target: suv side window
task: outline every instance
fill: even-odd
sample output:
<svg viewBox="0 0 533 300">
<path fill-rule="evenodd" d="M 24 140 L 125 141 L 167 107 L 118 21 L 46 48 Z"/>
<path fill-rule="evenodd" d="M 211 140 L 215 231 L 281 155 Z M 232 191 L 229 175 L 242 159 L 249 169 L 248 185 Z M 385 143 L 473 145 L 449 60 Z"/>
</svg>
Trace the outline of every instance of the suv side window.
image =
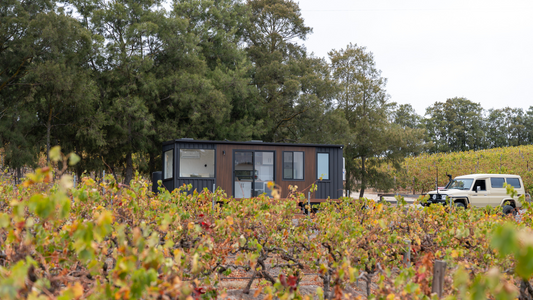
<svg viewBox="0 0 533 300">
<path fill-rule="evenodd" d="M 473 187 L 473 191 L 477 191 L 477 187 L 479 186 L 481 191 L 486 191 L 486 183 L 485 179 L 479 179 L 478 181 L 477 179 Z"/>
<path fill-rule="evenodd" d="M 520 180 L 517 178 L 506 178 L 508 184 L 514 187 L 515 188 L 521 188 Z"/>
<path fill-rule="evenodd" d="M 503 178 L 491 178 L 491 187 L 494 188 L 503 188 L 503 183 L 504 185 L 505 179 Z"/>
</svg>

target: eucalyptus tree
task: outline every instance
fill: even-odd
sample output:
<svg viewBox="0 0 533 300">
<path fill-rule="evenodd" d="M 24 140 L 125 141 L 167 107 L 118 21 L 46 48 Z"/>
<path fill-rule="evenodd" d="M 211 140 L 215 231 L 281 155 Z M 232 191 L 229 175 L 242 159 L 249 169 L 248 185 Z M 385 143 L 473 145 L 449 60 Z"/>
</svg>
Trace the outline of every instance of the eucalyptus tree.
<svg viewBox="0 0 533 300">
<path fill-rule="evenodd" d="M 462 151 L 484 149 L 486 138 L 484 130 L 484 111 L 480 104 L 471 101 L 465 98 L 459 98 L 455 98 L 447 99 L 446 102 L 435 102 L 435 104 L 427 108 L 425 121 L 426 133 L 429 139 L 433 144 L 430 149 L 430 152 L 445 152 Z"/>
<path fill-rule="evenodd" d="M 198 45 L 202 59 L 206 64 L 205 76 L 220 94 L 223 105 L 228 107 L 223 115 L 220 110 L 216 115 L 220 122 L 211 122 L 212 128 L 203 129 L 203 134 L 215 139 L 248 140 L 261 135 L 265 130 L 261 118 L 260 110 L 261 104 L 256 88 L 250 84 L 250 76 L 252 68 L 252 64 L 243 46 L 244 33 L 250 22 L 250 12 L 246 4 L 238 0 L 188 0 L 179 2 L 201 2 L 195 12 L 190 10 L 185 11 L 176 6 L 174 11 L 189 19 L 189 32 L 194 32 L 199 40 Z"/>
<path fill-rule="evenodd" d="M 487 134 L 489 143 L 488 147 L 500 147 L 515 146 L 527 144 L 527 116 L 522 109 L 506 107 L 501 109 L 490 109 L 487 118 Z"/>
<path fill-rule="evenodd" d="M 284 127 L 287 132 L 285 139 L 290 142 L 309 143 L 342 144 L 347 139 L 349 131 L 347 131 L 348 125 L 343 114 L 339 112 L 336 108 L 334 100 L 339 87 L 331 75 L 331 69 L 324 58 L 309 57 L 300 63 L 305 70 L 299 80 L 301 85 L 302 93 L 295 103 L 296 110 L 304 112 L 294 117 L 293 121 L 289 122 Z"/>
<path fill-rule="evenodd" d="M 179 107 L 179 111 L 169 112 L 174 120 L 174 130 L 170 131 L 172 137 L 187 137 L 210 139 L 225 139 L 240 140 L 252 138 L 253 133 L 263 129 L 257 124 L 260 104 L 257 98 L 257 90 L 249 84 L 251 64 L 240 44 L 242 40 L 243 29 L 248 23 L 247 7 L 238 1 L 228 0 L 213 1 L 207 0 L 182 0 L 174 2 L 169 22 L 174 22 L 176 27 L 180 21 L 179 35 L 170 34 L 165 36 L 164 42 L 166 47 L 157 60 L 159 71 L 179 85 L 179 89 L 172 86 L 164 87 L 165 105 Z M 176 53 L 176 49 L 170 46 L 177 43 L 182 44 L 187 52 L 197 55 L 188 55 Z"/>
<path fill-rule="evenodd" d="M 1 139 L 10 164 L 16 167 L 26 164 L 33 165 L 36 161 L 36 156 L 44 147 L 47 158 L 52 139 L 66 148 L 84 135 L 80 127 L 91 127 L 95 125 L 91 101 L 95 99 L 93 86 L 87 73 L 86 64 L 92 41 L 89 33 L 73 18 L 65 14 L 64 10 L 51 1 L 10 1 L 1 6 L 2 44 L 0 58 L 5 69 L 1 70 L 0 88 L 2 113 L 0 117 Z M 69 134 L 64 130 L 58 127 L 68 128 Z"/>
<path fill-rule="evenodd" d="M 43 0 L 4 0 L 0 5 L 0 148 L 4 148 L 5 163 L 9 166 L 17 169 L 26 164 L 34 164 L 40 149 L 38 141 L 39 137 L 37 125 L 38 120 L 34 105 L 29 97 L 31 90 L 32 84 L 25 81 L 24 77 L 28 75 L 28 70 L 43 48 L 38 33 L 40 23 L 47 18 L 47 14 L 54 11 L 55 7 L 53 1 Z"/>
<path fill-rule="evenodd" d="M 397 124 L 403 128 L 419 128 L 423 127 L 422 120 L 422 116 L 418 115 L 414 109 L 411 104 L 399 104 L 393 103 L 392 110 L 390 116 L 390 121 Z"/>
<path fill-rule="evenodd" d="M 346 172 L 346 189 L 352 189 L 351 185 L 354 179 L 358 180 L 360 189 L 360 197 L 364 196 L 364 191 L 368 183 L 367 160 L 376 156 L 386 148 L 386 143 L 379 131 L 383 132 L 384 128 L 388 126 L 387 113 L 388 109 L 387 104 L 388 96 L 385 89 L 386 79 L 381 77 L 380 71 L 376 68 L 372 53 L 368 53 L 365 48 L 350 43 L 345 49 L 329 51 L 333 73 L 333 77 L 339 81 L 340 91 L 337 97 L 339 109 L 344 112 L 345 117 L 349 125 L 351 135 L 345 144 Z"/>
<path fill-rule="evenodd" d="M 533 106 L 530 106 L 528 110 L 525 113 L 525 118 L 526 136 L 526 144 L 533 144 Z"/>
<path fill-rule="evenodd" d="M 172 8 L 167 18 L 160 20 L 158 37 L 161 44 L 160 50 L 154 57 L 154 73 L 157 80 L 157 92 L 149 103 L 149 109 L 154 118 L 155 134 L 150 136 L 151 142 L 149 152 L 149 172 L 158 169 L 161 142 L 182 137 L 205 139 L 213 139 L 248 140 L 264 131 L 261 120 L 260 109 L 256 88 L 249 84 L 251 64 L 241 44 L 243 31 L 249 19 L 247 7 L 239 1 L 227 0 L 214 1 L 206 0 L 178 0 L 172 2 Z"/>
<path fill-rule="evenodd" d="M 356 180 L 360 193 L 360 197 L 363 197 L 365 189 L 369 186 L 386 189 L 393 183 L 388 175 L 380 172 L 378 168 L 382 163 L 387 162 L 398 168 L 406 155 L 422 151 L 422 137 L 419 132 L 415 132 L 403 130 L 399 125 L 391 123 L 389 119 L 392 113 L 393 103 L 389 103 L 389 96 L 386 92 L 386 79 L 382 77 L 375 64 L 373 54 L 365 49 L 354 44 L 349 44 L 345 49 L 329 51 L 333 76 L 338 82 L 340 90 L 337 96 L 338 109 L 343 112 L 349 126 L 349 136 L 345 143 L 346 179 L 347 189 L 352 189 L 352 185 Z"/>
<path fill-rule="evenodd" d="M 94 102 L 96 98 L 96 91 L 95 86 L 89 75 L 87 64 L 92 42 L 90 33 L 75 19 L 61 12 L 57 13 L 51 12 L 39 22 L 37 31 L 42 49 L 29 68 L 29 74 L 23 79 L 32 85 L 31 95 L 38 119 L 39 125 L 45 129 L 44 139 L 47 162 L 49 162 L 49 154 L 52 138 L 65 149 L 72 148 L 78 139 L 95 137 L 87 133 L 93 130 L 99 131 L 94 114 Z"/>
<path fill-rule="evenodd" d="M 312 110 L 324 107 L 323 103 L 329 101 L 328 96 L 320 95 L 321 91 L 309 87 L 305 81 L 314 76 L 320 77 L 320 71 L 310 66 L 317 66 L 316 58 L 308 55 L 304 46 L 297 41 L 304 41 L 313 30 L 305 25 L 297 2 L 290 0 L 251 0 L 246 3 L 250 11 L 250 21 L 244 33 L 244 39 L 247 53 L 253 64 L 252 83 L 257 87 L 261 101 L 260 105 L 266 131 L 260 138 L 269 141 L 283 141 L 288 142 L 297 140 L 298 120 L 305 119 L 304 114 L 313 114 Z"/>
<path fill-rule="evenodd" d="M 36 23 L 50 12 L 54 11 L 55 7 L 54 2 L 49 0 L 3 0 L 0 7 L 0 91 L 11 88 L 23 77 L 27 74 L 27 68 L 38 54 L 42 47 L 39 42 Z"/>
<path fill-rule="evenodd" d="M 160 23 L 165 21 L 166 15 L 160 0 L 72 0 L 71 4 L 75 7 L 83 24 L 93 34 L 96 48 L 90 60 L 91 67 L 98 86 L 99 96 L 99 104 L 96 110 L 103 114 L 105 122 L 102 127 L 106 143 L 98 148 L 98 153 L 104 162 L 116 176 L 117 170 L 123 169 L 124 180 L 127 184 L 133 178 L 133 154 L 142 152 L 150 142 L 148 137 L 154 133 L 153 123 L 154 118 L 149 109 L 149 103 L 157 93 L 157 79 L 154 74 L 154 58 L 161 49 L 162 44 L 159 38 Z"/>
</svg>

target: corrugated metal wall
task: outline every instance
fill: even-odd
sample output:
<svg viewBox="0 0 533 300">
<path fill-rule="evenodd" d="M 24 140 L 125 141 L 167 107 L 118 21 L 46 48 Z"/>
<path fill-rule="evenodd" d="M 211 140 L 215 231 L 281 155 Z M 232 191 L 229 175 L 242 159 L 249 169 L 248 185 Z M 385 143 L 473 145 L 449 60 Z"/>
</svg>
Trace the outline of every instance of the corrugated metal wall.
<svg viewBox="0 0 533 300">
<path fill-rule="evenodd" d="M 177 179 L 177 183 L 176 187 L 181 187 L 184 183 L 185 185 L 192 184 L 193 188 L 192 189 L 189 193 L 194 192 L 192 191 L 197 190 L 199 193 L 203 191 L 204 188 L 208 188 L 209 192 L 213 190 L 213 184 L 215 183 L 215 179 Z"/>
<path fill-rule="evenodd" d="M 172 191 L 174 190 L 174 182 L 171 178 L 170 180 L 165 180 L 163 181 L 163 185 L 167 190 Z"/>
<path fill-rule="evenodd" d="M 343 156 L 343 152 L 341 148 L 325 148 L 317 147 L 316 150 L 317 153 L 329 153 L 329 163 L 330 179 L 328 180 L 317 181 L 317 189 L 316 193 L 315 198 L 320 199 L 326 199 L 329 197 L 332 199 L 337 199 L 343 196 L 342 160 Z"/>
</svg>

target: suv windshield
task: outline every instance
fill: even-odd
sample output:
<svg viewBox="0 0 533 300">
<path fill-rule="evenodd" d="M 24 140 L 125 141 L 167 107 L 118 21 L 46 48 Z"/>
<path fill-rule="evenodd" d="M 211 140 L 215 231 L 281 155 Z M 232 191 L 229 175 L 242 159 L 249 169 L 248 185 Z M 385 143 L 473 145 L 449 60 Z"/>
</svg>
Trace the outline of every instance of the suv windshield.
<svg viewBox="0 0 533 300">
<path fill-rule="evenodd" d="M 448 187 L 448 189 L 469 190 L 470 189 L 473 182 L 473 179 L 454 179 L 450 184 Z"/>
</svg>

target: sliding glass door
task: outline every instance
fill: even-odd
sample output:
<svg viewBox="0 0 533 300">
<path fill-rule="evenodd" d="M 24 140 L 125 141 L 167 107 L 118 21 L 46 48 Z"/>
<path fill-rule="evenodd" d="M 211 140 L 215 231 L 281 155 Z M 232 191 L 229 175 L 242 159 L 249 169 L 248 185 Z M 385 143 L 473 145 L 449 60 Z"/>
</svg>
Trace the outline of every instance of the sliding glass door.
<svg viewBox="0 0 533 300">
<path fill-rule="evenodd" d="M 274 181 L 274 151 L 254 151 L 238 150 L 234 152 L 234 198 L 246 198 L 255 197 L 264 193 L 270 196 L 271 192 L 267 185 L 268 181 Z"/>
</svg>

